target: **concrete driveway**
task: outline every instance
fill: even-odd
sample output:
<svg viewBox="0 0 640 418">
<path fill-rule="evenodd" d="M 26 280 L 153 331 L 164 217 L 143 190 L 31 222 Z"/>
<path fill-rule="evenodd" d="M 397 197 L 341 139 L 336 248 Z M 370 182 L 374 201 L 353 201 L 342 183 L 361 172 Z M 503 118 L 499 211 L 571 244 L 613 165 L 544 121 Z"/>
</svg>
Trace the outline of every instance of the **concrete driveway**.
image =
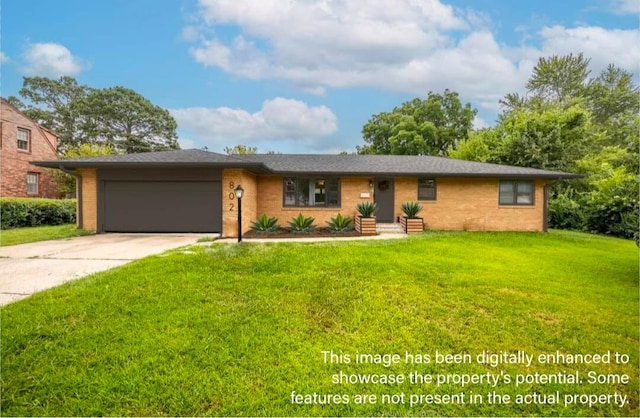
<svg viewBox="0 0 640 418">
<path fill-rule="evenodd" d="M 90 274 L 110 269 L 134 260 L 175 248 L 196 243 L 200 237 L 217 237 L 219 234 L 99 234 L 68 239 L 47 241 L 4 247 L 0 247 L 0 306 L 27 297 L 32 294 Z"/>
</svg>

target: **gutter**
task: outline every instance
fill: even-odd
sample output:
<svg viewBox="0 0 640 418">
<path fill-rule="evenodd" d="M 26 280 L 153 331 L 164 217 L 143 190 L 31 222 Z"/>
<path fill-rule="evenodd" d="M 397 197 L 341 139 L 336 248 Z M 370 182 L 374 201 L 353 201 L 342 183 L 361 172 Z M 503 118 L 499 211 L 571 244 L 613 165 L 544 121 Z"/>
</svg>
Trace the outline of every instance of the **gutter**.
<svg viewBox="0 0 640 418">
<path fill-rule="evenodd" d="M 77 196 L 76 196 L 78 208 L 77 213 L 77 225 L 78 225 L 77 229 L 83 229 L 83 208 L 82 177 L 78 172 L 66 169 L 63 165 L 59 165 L 59 169 L 63 172 L 72 176 L 76 177 L 77 192 Z"/>
</svg>

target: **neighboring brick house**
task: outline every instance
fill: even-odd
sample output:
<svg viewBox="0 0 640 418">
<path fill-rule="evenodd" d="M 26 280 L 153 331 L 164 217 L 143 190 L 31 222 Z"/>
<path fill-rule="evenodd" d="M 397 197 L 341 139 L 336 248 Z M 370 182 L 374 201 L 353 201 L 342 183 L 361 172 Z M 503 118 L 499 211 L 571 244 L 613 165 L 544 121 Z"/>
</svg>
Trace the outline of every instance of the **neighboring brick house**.
<svg viewBox="0 0 640 418">
<path fill-rule="evenodd" d="M 180 150 L 86 158 L 60 161 L 35 161 L 35 166 L 59 168 L 63 162 L 65 170 L 73 170 L 82 179 L 78 183 L 78 227 L 99 232 L 219 232 L 228 237 L 237 236 L 237 202 L 233 191 L 238 184 L 244 188 L 243 209 L 243 233 L 249 230 L 251 221 L 264 213 L 270 217 L 277 217 L 282 225 L 300 213 L 314 217 L 318 226 L 340 213 L 344 216 L 355 216 L 357 203 L 374 200 L 380 208 L 376 214 L 378 223 L 397 223 L 403 201 L 418 201 L 425 207 L 421 214 L 427 228 L 454 230 L 489 230 L 546 231 L 547 188 L 548 182 L 580 176 L 574 174 L 426 156 L 355 155 L 225 155 L 199 150 Z"/>
<path fill-rule="evenodd" d="M 37 124 L 3 98 L 0 99 L 0 197 L 38 197 L 59 198 L 60 194 L 54 184 L 49 170 L 29 164 L 29 162 L 35 160 L 52 160 L 57 158 L 57 135 Z"/>
</svg>

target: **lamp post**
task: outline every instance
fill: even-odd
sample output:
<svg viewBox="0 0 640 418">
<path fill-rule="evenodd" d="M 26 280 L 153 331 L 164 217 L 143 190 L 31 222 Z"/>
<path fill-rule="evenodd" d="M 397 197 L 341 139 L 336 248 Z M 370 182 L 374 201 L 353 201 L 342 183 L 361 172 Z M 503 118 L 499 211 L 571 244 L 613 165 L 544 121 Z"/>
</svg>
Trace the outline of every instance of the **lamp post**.
<svg viewBox="0 0 640 418">
<path fill-rule="evenodd" d="M 244 190 L 241 185 L 238 185 L 234 190 L 235 196 L 237 197 L 238 201 L 238 242 L 242 242 L 242 199 L 244 191 Z"/>
</svg>

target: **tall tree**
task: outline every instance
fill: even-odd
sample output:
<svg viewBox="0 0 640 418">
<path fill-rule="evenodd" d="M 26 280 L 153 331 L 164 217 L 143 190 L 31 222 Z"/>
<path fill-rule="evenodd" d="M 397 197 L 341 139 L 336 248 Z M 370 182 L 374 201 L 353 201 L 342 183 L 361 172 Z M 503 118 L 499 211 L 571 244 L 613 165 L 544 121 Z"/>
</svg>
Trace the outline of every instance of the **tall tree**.
<svg viewBox="0 0 640 418">
<path fill-rule="evenodd" d="M 20 96 L 28 102 L 25 106 L 17 97 L 14 104 L 22 105 L 21 109 L 30 117 L 59 136 L 59 152 L 63 152 L 68 148 L 78 147 L 84 140 L 84 135 L 79 128 L 84 116 L 81 110 L 81 103 L 91 89 L 87 86 L 79 85 L 73 77 L 61 77 L 57 80 L 41 77 L 24 77 L 23 86 L 19 92 Z"/>
<path fill-rule="evenodd" d="M 612 122 L 618 119 L 623 115 L 638 115 L 640 112 L 640 90 L 633 80 L 633 74 L 612 64 L 610 64 L 601 74 L 590 82 L 587 90 L 587 94 L 592 110 L 595 122 L 600 123 Z"/>
<path fill-rule="evenodd" d="M 501 102 L 504 111 L 494 128 L 473 134 L 449 155 L 457 158 L 577 172 L 586 175 L 583 179 L 553 184 L 550 190 L 549 210 L 551 227 L 582 229 L 625 237 L 638 237 L 638 187 L 640 139 L 640 91 L 632 74 L 611 64 L 595 78 L 589 78 L 588 61 L 582 54 L 540 58 L 526 86 L 527 92 L 524 97 L 515 93 L 508 94 Z"/>
<path fill-rule="evenodd" d="M 59 153 L 64 154 L 67 150 L 76 149 L 83 144 L 99 144 L 111 146 L 114 151 L 130 153 L 178 148 L 176 129 L 176 122 L 167 110 L 154 105 L 136 92 L 122 87 L 96 89 L 78 84 L 74 78 L 64 77 L 54 80 L 43 77 L 25 77 L 19 94 L 26 104 L 14 97 L 12 102 L 29 116 L 44 126 L 59 135 Z"/>
<path fill-rule="evenodd" d="M 429 93 L 425 100 L 417 98 L 407 102 L 389 112 L 384 112 L 374 115 L 363 128 L 362 133 L 366 145 L 357 148 L 359 154 L 430 155 L 446 155 L 450 148 L 455 149 L 459 141 L 465 139 L 472 128 L 472 122 L 478 110 L 472 108 L 470 103 L 462 104 L 459 99 L 458 93 L 445 90 L 443 94 Z"/>
<path fill-rule="evenodd" d="M 176 135 L 177 124 L 167 110 L 152 104 L 149 100 L 132 90 L 122 87 L 115 87 L 97 90 L 92 90 L 83 101 L 83 109 L 87 117 L 82 125 L 91 143 L 100 143 L 108 145 L 118 152 L 129 153 L 156 151 L 179 148 Z"/>
<path fill-rule="evenodd" d="M 571 54 L 563 56 L 554 55 L 548 58 L 541 57 L 533 70 L 533 73 L 526 85 L 527 90 L 535 96 L 542 98 L 547 101 L 562 103 L 566 103 L 568 99 L 577 96 L 582 95 L 587 85 L 588 77 L 590 72 L 588 68 L 590 60 L 584 58 L 583 53 L 575 55 Z"/>
</svg>

